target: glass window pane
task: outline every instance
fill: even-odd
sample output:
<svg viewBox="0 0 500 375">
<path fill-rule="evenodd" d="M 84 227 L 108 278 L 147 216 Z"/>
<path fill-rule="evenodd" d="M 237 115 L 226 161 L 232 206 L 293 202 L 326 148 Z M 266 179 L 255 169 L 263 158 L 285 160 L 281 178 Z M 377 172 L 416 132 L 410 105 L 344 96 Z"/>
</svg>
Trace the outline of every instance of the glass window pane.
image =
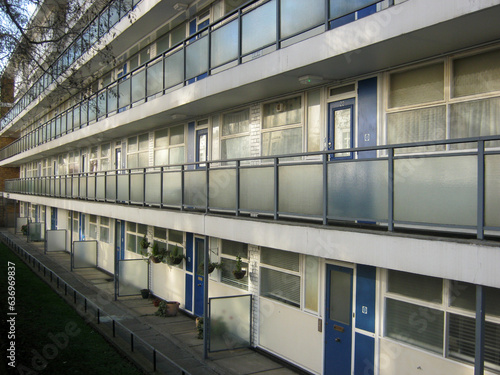
<svg viewBox="0 0 500 375">
<path fill-rule="evenodd" d="M 444 99 L 444 63 L 438 63 L 403 72 L 391 74 L 390 79 L 389 107 L 391 108 L 436 101 Z"/>
<path fill-rule="evenodd" d="M 155 146 L 156 148 L 167 147 L 168 145 L 168 129 L 164 129 L 155 132 Z"/>
<path fill-rule="evenodd" d="M 300 277 L 275 270 L 261 267 L 260 293 L 262 297 L 271 298 L 296 307 L 300 307 Z"/>
<path fill-rule="evenodd" d="M 351 304 L 352 278 L 350 273 L 343 272 L 335 270 L 330 270 L 330 304 L 329 319 L 335 321 L 348 325 L 351 325 Z"/>
<path fill-rule="evenodd" d="M 375 4 L 381 0 L 330 0 L 330 18 L 338 18 L 345 15 L 349 14 L 366 7 L 370 5 Z"/>
<path fill-rule="evenodd" d="M 316 90 L 308 93 L 307 126 L 307 151 L 320 151 L 321 147 L 320 135 L 321 127 L 321 119 L 320 96 L 320 90 Z"/>
<path fill-rule="evenodd" d="M 184 144 L 184 125 L 174 127 L 170 128 L 170 145 Z"/>
<path fill-rule="evenodd" d="M 450 281 L 450 306 L 461 308 L 471 311 L 475 311 L 476 307 L 476 286 L 472 284 L 458 281 Z M 484 287 L 485 293 L 486 314 L 500 316 L 500 289 L 488 287 Z"/>
<path fill-rule="evenodd" d="M 399 271 L 389 270 L 388 275 L 388 292 L 397 293 L 409 297 L 416 298 L 430 302 L 441 303 L 442 299 L 442 279 L 438 278 L 403 272 Z"/>
<path fill-rule="evenodd" d="M 127 148 L 128 152 L 134 152 L 138 151 L 138 148 L 137 137 L 131 137 L 133 138 L 128 138 L 127 144 Z"/>
<path fill-rule="evenodd" d="M 141 151 L 148 150 L 149 142 L 149 137 L 147 133 L 139 136 L 139 143 L 138 147 L 139 151 Z"/>
<path fill-rule="evenodd" d="M 231 259 L 223 258 L 222 261 L 221 278 L 221 282 L 241 289 L 248 290 L 248 271 L 244 277 L 240 279 L 236 279 L 232 272 L 236 267 L 236 261 Z M 248 263 L 242 261 L 242 269 L 248 270 Z"/>
<path fill-rule="evenodd" d="M 167 231 L 165 228 L 155 227 L 154 228 L 154 237 L 157 238 L 162 239 L 166 239 L 167 237 Z"/>
<path fill-rule="evenodd" d="M 302 128 L 294 128 L 290 129 L 270 132 L 263 133 L 262 138 L 262 156 L 275 155 L 280 155 L 298 153 L 302 152 Z"/>
<path fill-rule="evenodd" d="M 154 154 L 154 165 L 156 166 L 160 166 L 167 165 L 168 163 L 168 149 L 163 149 L 165 150 L 156 150 Z"/>
<path fill-rule="evenodd" d="M 386 336 L 438 353 L 442 353 L 443 346 L 444 326 L 444 312 L 433 309 L 400 301 L 390 299 L 386 299 Z"/>
<path fill-rule="evenodd" d="M 446 110 L 445 106 L 433 107 L 388 114 L 387 117 L 387 144 L 393 144 L 420 142 L 436 140 L 442 140 L 446 139 Z M 444 150 L 444 146 L 426 146 L 403 149 L 399 149 L 395 152 L 419 152 Z"/>
<path fill-rule="evenodd" d="M 309 310 L 317 312 L 318 310 L 318 304 L 319 300 L 318 297 L 319 289 L 318 291 L 319 271 L 319 258 L 312 256 L 306 256 L 305 259 L 305 308 Z"/>
<path fill-rule="evenodd" d="M 172 165 L 180 164 L 184 163 L 184 147 L 177 147 L 175 148 L 171 148 L 169 151 L 170 155 L 169 164 Z"/>
<path fill-rule="evenodd" d="M 273 266 L 278 267 L 297 272 L 299 271 L 299 254 L 291 252 L 274 249 L 263 247 L 261 253 L 261 263 L 266 264 Z"/>
<path fill-rule="evenodd" d="M 248 245 L 244 243 L 237 242 L 228 240 L 222 240 L 221 246 L 222 248 L 221 253 L 223 254 L 235 256 L 239 256 L 242 258 L 247 259 L 248 257 Z"/>
<path fill-rule="evenodd" d="M 265 104 L 263 110 L 263 123 L 262 125 L 263 129 L 268 129 L 273 127 L 289 125 L 301 123 L 302 117 L 301 97 L 293 98 L 272 103 Z"/>
<path fill-rule="evenodd" d="M 250 136 L 243 136 L 245 137 L 240 137 L 225 139 L 221 140 L 221 159 L 225 160 L 230 159 L 242 158 L 250 156 Z"/>
<path fill-rule="evenodd" d="M 224 114 L 223 117 L 222 136 L 232 135 L 241 133 L 245 133 L 249 131 L 249 109 L 245 109 L 245 110 Z"/>
<path fill-rule="evenodd" d="M 168 240 L 171 242 L 179 243 L 182 244 L 183 242 L 183 232 L 169 229 L 168 232 Z"/>
<path fill-rule="evenodd" d="M 454 84 L 453 89 L 453 93 L 455 97 L 470 95 L 500 90 L 500 60 L 500 50 L 496 50 L 476 55 L 454 60 L 453 65 Z"/>
</svg>

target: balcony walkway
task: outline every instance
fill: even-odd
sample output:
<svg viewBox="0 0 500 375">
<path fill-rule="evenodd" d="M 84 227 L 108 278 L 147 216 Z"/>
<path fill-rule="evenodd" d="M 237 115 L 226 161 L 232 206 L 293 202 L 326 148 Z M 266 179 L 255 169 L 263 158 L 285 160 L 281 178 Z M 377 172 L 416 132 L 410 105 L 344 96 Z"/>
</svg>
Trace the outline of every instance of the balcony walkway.
<svg viewBox="0 0 500 375">
<path fill-rule="evenodd" d="M 150 301 L 143 299 L 139 296 L 129 297 L 121 297 L 114 302 L 114 284 L 112 276 L 97 269 L 78 269 L 70 272 L 70 254 L 65 252 L 51 252 L 44 254 L 44 243 L 26 242 L 26 237 L 14 234 L 12 230 L 1 228 L 1 237 L 6 237 L 38 261 L 23 259 L 32 269 L 72 306 L 99 332 L 121 352 L 147 373 L 156 374 L 168 373 L 173 374 L 181 373 L 180 367 L 188 374 L 208 374 L 236 375 L 251 374 L 284 375 L 300 373 L 290 369 L 262 354 L 250 349 L 242 349 L 213 353 L 209 353 L 209 360 L 203 360 L 203 340 L 198 339 L 194 319 L 186 314 L 180 313 L 175 317 L 166 318 L 154 316 L 156 309 Z M 175 365 L 158 366 L 154 373 L 152 359 L 147 357 L 137 348 L 131 353 L 131 343 L 119 337 L 113 337 L 113 332 L 106 323 L 109 316 L 133 332 L 136 342 L 142 340 L 170 359 Z M 88 301 L 102 308 L 99 325 L 89 311 L 85 312 L 82 306 L 75 305 L 73 293 L 65 292 L 64 283 L 88 298 Z M 44 271 L 43 265 L 51 271 Z M 60 277 L 57 283 L 55 274 Z"/>
</svg>

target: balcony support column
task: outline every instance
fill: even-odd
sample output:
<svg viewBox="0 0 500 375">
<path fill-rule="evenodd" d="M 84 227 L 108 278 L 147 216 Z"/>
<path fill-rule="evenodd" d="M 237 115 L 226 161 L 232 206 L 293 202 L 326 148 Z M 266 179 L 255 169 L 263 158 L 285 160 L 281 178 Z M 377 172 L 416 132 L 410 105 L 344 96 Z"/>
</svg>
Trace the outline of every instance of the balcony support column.
<svg viewBox="0 0 500 375">
<path fill-rule="evenodd" d="M 476 289 L 476 308 L 475 343 L 475 352 L 474 371 L 474 375 L 484 375 L 484 343 L 485 339 L 484 335 L 485 329 L 485 290 L 483 286 L 477 284 Z"/>
<path fill-rule="evenodd" d="M 485 166 L 484 141 L 478 141 L 477 168 L 478 168 L 477 175 L 477 238 L 481 240 L 484 239 L 484 230 L 485 218 L 484 214 L 485 204 Z"/>
<path fill-rule="evenodd" d="M 388 231 L 394 231 L 394 148 L 388 148 Z"/>
</svg>

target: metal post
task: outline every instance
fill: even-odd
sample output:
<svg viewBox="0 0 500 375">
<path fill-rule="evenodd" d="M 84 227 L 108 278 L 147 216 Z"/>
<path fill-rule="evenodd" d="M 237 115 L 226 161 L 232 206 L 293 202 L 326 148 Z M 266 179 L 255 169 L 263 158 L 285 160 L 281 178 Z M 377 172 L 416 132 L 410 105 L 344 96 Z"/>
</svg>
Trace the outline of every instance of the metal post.
<svg viewBox="0 0 500 375">
<path fill-rule="evenodd" d="M 130 340 L 131 350 L 133 353 L 134 349 L 134 336 L 132 332 L 130 335 Z"/>
<path fill-rule="evenodd" d="M 240 216 L 240 164 L 241 164 L 240 160 L 237 160 L 236 163 L 236 216 Z"/>
<path fill-rule="evenodd" d="M 208 289 L 209 283 L 208 268 L 210 259 L 209 258 L 209 237 L 205 235 L 204 244 L 204 293 L 203 300 L 204 298 L 203 319 L 203 358 L 208 360 L 208 335 L 209 315 L 208 317 L 209 307 Z"/>
<path fill-rule="evenodd" d="M 485 200 L 485 164 L 484 145 L 484 141 L 478 141 L 478 146 L 477 165 L 478 171 L 477 176 L 478 180 L 477 181 L 477 238 L 481 240 L 484 239 L 484 226 L 485 222 L 484 218 Z"/>
<path fill-rule="evenodd" d="M 388 152 L 388 231 L 394 231 L 394 149 L 389 147 Z"/>
<path fill-rule="evenodd" d="M 328 223 L 328 185 L 327 176 L 328 178 L 327 170 L 327 166 L 328 154 L 323 154 L 323 186 L 323 225 L 327 225 Z"/>
<path fill-rule="evenodd" d="M 184 210 L 184 206 L 185 196 L 184 192 L 185 178 L 184 179 L 185 171 L 185 165 L 181 165 L 181 206 L 180 208 L 182 212 Z"/>
<path fill-rule="evenodd" d="M 279 171 L 278 166 L 279 162 L 277 157 L 275 157 L 274 160 L 274 220 L 278 220 L 279 216 L 278 214 L 279 204 L 279 174 L 278 176 Z"/>
<path fill-rule="evenodd" d="M 209 185 L 209 165 L 208 161 L 205 163 L 206 167 L 206 213 L 210 212 L 209 211 L 209 196 L 210 192 Z"/>
<path fill-rule="evenodd" d="M 484 375 L 484 346 L 485 316 L 485 289 L 480 285 L 476 285 L 476 315 L 475 338 L 475 352 L 474 371 L 474 375 Z"/>
</svg>

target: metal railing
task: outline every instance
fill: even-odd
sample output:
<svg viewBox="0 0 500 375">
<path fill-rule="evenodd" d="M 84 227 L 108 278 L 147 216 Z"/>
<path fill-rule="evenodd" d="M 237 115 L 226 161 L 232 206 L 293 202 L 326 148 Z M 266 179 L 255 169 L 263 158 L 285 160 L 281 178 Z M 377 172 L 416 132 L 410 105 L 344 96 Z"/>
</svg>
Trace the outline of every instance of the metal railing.
<svg viewBox="0 0 500 375">
<path fill-rule="evenodd" d="M 257 0 L 248 3 L 199 31 L 152 60 L 121 77 L 93 95 L 58 115 L 11 144 L 0 150 L 0 161 L 33 148 L 110 116 L 146 102 L 156 96 L 163 95 L 178 87 L 182 87 L 199 79 L 250 60 L 301 40 L 329 29 L 335 20 L 351 17 L 355 12 L 365 9 L 370 9 L 383 0 L 366 0 L 356 5 L 341 10 L 331 6 L 331 0 L 318 0 L 302 2 L 292 7 L 281 0 L 270 0 L 256 7 Z M 309 16 L 297 18 L 297 14 L 305 14 Z"/>
<path fill-rule="evenodd" d="M 475 232 L 480 239 L 484 238 L 485 230 L 500 231 L 500 191 L 497 184 L 500 179 L 500 151 L 496 147 L 500 139 L 498 135 L 485 137 L 356 148 L 331 151 L 218 161 L 167 166 L 82 173 L 68 175 L 26 178 L 6 181 L 6 192 L 70 199 L 75 199 L 196 211 L 242 215 L 255 215 L 271 217 L 275 220 L 289 218 L 320 221 L 325 225 L 332 222 L 356 222 L 386 227 L 390 232 L 397 225 L 446 228 L 450 230 Z M 420 153 L 427 149 L 439 149 L 444 151 Z"/>
<path fill-rule="evenodd" d="M 130 353 L 138 353 L 149 362 L 151 367 L 147 370 L 156 372 L 172 374 L 180 374 L 185 375 L 190 373 L 182 367 L 177 364 L 166 355 L 148 343 L 120 322 L 118 317 L 108 314 L 105 307 L 96 303 L 69 284 L 54 271 L 51 269 L 3 232 L 0 232 L 0 240 L 13 251 L 39 275 L 46 283 L 50 285 L 68 301 L 72 306 L 76 310 L 87 319 L 100 327 L 100 331 L 105 333 L 114 342 L 122 346 L 127 345 Z"/>
</svg>

